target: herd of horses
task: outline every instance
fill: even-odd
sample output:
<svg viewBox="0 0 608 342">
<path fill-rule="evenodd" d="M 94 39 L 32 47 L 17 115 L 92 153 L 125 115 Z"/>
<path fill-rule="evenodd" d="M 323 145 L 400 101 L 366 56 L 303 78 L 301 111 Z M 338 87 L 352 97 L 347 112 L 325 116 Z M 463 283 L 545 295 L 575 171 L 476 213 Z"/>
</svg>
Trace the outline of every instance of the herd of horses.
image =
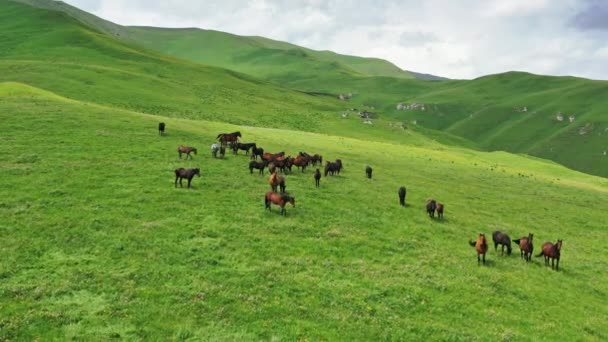
<svg viewBox="0 0 608 342">
<path fill-rule="evenodd" d="M 318 154 L 311 155 L 305 152 L 299 152 L 296 157 L 285 156 L 285 152 L 271 153 L 266 152 L 255 143 L 242 143 L 237 140 L 242 136 L 239 131 L 230 133 L 222 133 L 216 136 L 219 144 L 211 144 L 211 155 L 217 159 L 217 152 L 220 151 L 220 158 L 224 158 L 226 147 L 231 149 L 235 155 L 241 149 L 247 155 L 252 154 L 248 165 L 251 175 L 255 168 L 262 176 L 267 167 L 270 173 L 268 181 L 271 189 L 264 196 L 265 209 L 271 210 L 271 204 L 279 206 L 281 215 L 286 215 L 285 205 L 290 204 L 295 208 L 295 198 L 286 192 L 286 180 L 284 175 L 292 172 L 292 167 L 295 166 L 304 172 L 307 166 L 323 165 L 323 157 Z M 511 255 L 512 251 L 511 242 L 517 244 L 520 250 L 521 256 L 526 262 L 530 262 L 533 254 L 533 234 L 512 240 L 507 234 L 496 230 L 492 235 L 495 251 L 501 245 L 501 256 L 507 249 L 507 255 Z M 535 257 L 544 257 L 546 267 L 550 264 L 552 269 L 559 270 L 559 264 L 562 245 L 562 240 L 557 240 L 556 244 L 548 241 L 541 246 L 541 252 Z M 478 264 L 485 264 L 485 257 L 488 250 L 488 243 L 484 233 L 480 233 L 476 241 L 469 241 L 470 245 L 476 249 Z M 180 168 L 175 170 L 175 188 L 179 180 L 181 188 L 183 179 L 187 179 L 189 189 L 193 177 L 197 174 L 200 178 L 200 168 L 190 169 Z M 434 218 L 436 213 L 439 220 L 443 219 L 445 205 L 429 198 L 426 202 L 426 211 L 430 218 Z M 342 159 L 337 159 L 333 161 L 325 161 L 324 176 L 340 174 L 343 167 Z M 186 153 L 186 159 L 192 159 L 191 153 L 197 155 L 197 148 L 182 145 L 178 147 L 179 159 Z M 399 205 L 406 206 L 405 200 L 407 192 L 407 188 L 403 186 L 398 189 Z M 320 187 L 321 171 L 317 167 L 314 173 L 315 187 Z M 365 169 L 365 174 L 368 179 L 372 178 L 373 168 L 368 165 Z M 165 124 L 159 123 L 159 134 L 164 136 Z"/>
<path fill-rule="evenodd" d="M 499 245 L 501 246 L 501 255 L 504 255 L 505 247 L 507 250 L 507 255 L 511 255 L 512 250 L 511 241 L 519 246 L 521 256 L 526 262 L 530 262 L 533 254 L 533 239 L 534 235 L 531 233 L 518 239 L 511 240 L 508 235 L 500 231 L 494 231 L 492 237 L 496 252 Z M 541 252 L 536 257 L 544 256 L 545 264 L 547 266 L 551 263 L 551 268 L 558 271 L 562 245 L 562 240 L 559 240 L 555 243 L 548 241 L 541 246 Z M 477 254 L 478 264 L 481 263 L 485 264 L 485 258 L 488 248 L 488 243 L 484 233 L 480 233 L 476 241 L 469 241 L 470 245 L 475 248 Z"/>
</svg>

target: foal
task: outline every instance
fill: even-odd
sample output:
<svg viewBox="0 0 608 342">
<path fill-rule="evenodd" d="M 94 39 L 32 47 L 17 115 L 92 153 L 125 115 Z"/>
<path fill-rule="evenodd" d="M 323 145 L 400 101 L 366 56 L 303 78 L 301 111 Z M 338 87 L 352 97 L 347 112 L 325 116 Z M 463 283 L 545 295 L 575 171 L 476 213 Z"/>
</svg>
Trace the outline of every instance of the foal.
<svg viewBox="0 0 608 342">
<path fill-rule="evenodd" d="M 177 150 L 179 155 L 180 160 L 182 156 L 185 152 L 186 156 L 186 159 L 190 158 L 191 160 L 192 158 L 193 157 L 189 154 L 192 153 L 197 154 L 197 150 L 196 148 L 182 145 L 180 145 Z"/>
<path fill-rule="evenodd" d="M 317 188 L 321 186 L 320 185 L 321 173 L 319 169 L 317 168 L 314 174 L 315 184 L 315 185 Z"/>
</svg>

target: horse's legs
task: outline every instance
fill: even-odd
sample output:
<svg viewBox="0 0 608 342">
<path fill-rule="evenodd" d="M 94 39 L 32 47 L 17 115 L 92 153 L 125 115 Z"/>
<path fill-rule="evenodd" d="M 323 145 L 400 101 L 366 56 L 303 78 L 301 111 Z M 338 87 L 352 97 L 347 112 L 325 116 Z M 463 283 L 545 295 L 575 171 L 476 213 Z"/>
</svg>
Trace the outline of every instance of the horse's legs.
<svg viewBox="0 0 608 342">
<path fill-rule="evenodd" d="M 191 183 L 192 177 L 188 178 L 188 190 L 191 186 Z"/>
<path fill-rule="evenodd" d="M 558 258 L 560 257 L 556 258 L 556 269 L 554 270 L 558 271 L 559 269 L 559 261 L 560 259 Z"/>
<path fill-rule="evenodd" d="M 180 186 L 181 187 L 183 187 L 182 180 L 184 179 L 180 176 L 179 180 Z"/>
<path fill-rule="evenodd" d="M 480 258 L 480 254 L 479 253 L 477 254 L 478 264 L 481 262 Z"/>
<path fill-rule="evenodd" d="M 175 182 L 175 187 L 177 187 L 177 183 L 179 176 L 176 175 Z"/>
<path fill-rule="evenodd" d="M 485 266 L 485 253 L 484 252 L 482 257 L 483 259 L 483 263 Z"/>
<path fill-rule="evenodd" d="M 178 151 L 179 157 L 180 160 L 182 158 L 182 154 L 181 151 Z"/>
</svg>

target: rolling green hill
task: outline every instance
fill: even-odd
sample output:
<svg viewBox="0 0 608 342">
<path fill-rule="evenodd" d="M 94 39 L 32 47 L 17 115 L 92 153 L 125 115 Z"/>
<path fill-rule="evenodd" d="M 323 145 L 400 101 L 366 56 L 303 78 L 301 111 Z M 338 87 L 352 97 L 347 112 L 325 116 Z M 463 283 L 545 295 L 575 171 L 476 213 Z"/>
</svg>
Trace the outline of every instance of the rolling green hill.
<svg viewBox="0 0 608 342">
<path fill-rule="evenodd" d="M 603 318 L 608 314 L 607 259 L 604 203 L 608 200 L 608 180 L 572 171 L 558 165 L 504 153 L 487 153 L 435 145 L 415 147 L 295 131 L 229 125 L 224 123 L 166 118 L 67 99 L 56 94 L 17 83 L 1 83 L 0 108 L 4 143 L 0 147 L 0 309 L 0 340 L 128 339 L 305 340 L 496 340 L 606 340 L 608 333 Z M 314 189 L 311 171 L 287 175 L 287 189 L 296 199 L 296 208 L 288 207 L 286 217 L 264 210 L 262 198 L 268 187 L 266 176 L 249 175 L 248 157 L 228 155 L 225 160 L 213 159 L 206 149 L 218 132 L 235 130 L 271 151 L 322 153 L 326 159 L 342 158 L 346 168 L 340 176 L 322 178 L 320 190 Z M 545 240 L 564 239 L 560 272 L 550 271 L 538 257 L 528 264 L 521 260 L 516 247 L 511 257 L 490 250 L 486 266 L 478 266 L 474 251 L 466 242 L 481 232 L 490 233 L 498 228 L 516 237 L 534 232 L 537 251 Z M 201 167 L 202 177 L 194 179 L 192 190 L 174 188 L 172 170 L 179 167 Z M 434 197 L 447 204 L 444 221 L 428 219 L 423 208 L 425 198 Z M 192 161 L 179 160 L 174 148 L 181 143 L 202 147 Z M 401 185 L 408 186 L 407 208 L 399 207 L 395 190 Z M 158 137 L 155 123 L 166 120 L 169 130 L 165 137 Z M 374 166 L 374 180 L 364 178 L 364 165 Z M 591 220 L 581 212 L 593 212 Z"/>
<path fill-rule="evenodd" d="M 607 340 L 608 332 L 603 317 L 608 316 L 608 258 L 605 203 L 608 199 L 608 179 L 573 171 L 550 161 L 502 152 L 488 153 L 460 146 L 476 147 L 464 139 L 413 124 L 407 130 L 387 125 L 401 116 L 419 113 L 392 112 L 387 101 L 413 99 L 417 96 L 461 97 L 463 110 L 486 92 L 490 99 L 524 87 L 504 80 L 502 88 L 483 90 L 501 76 L 469 82 L 431 82 L 385 77 L 334 77 L 335 86 L 374 89 L 343 103 L 334 97 L 297 91 L 245 74 L 168 56 L 120 39 L 121 31 L 109 25 L 102 30 L 61 10 L 8 1 L 0 2 L 0 120 L 2 127 L 0 163 L 0 340 L 498 340 Z M 286 175 L 288 192 L 296 198 L 296 208 L 288 207 L 286 217 L 264 210 L 263 195 L 268 189 L 267 176 L 249 175 L 247 156 L 230 154 L 223 160 L 211 158 L 208 148 L 219 132 L 241 130 L 244 141 L 254 141 L 269 151 L 321 153 L 326 160 L 342 159 L 346 169 L 338 176 L 322 178 L 320 189 L 314 189 L 311 169 Z M 534 232 L 536 252 L 544 241 L 565 240 L 559 273 L 546 268 L 539 257 L 527 264 L 519 258 L 517 246 L 510 257 L 490 250 L 487 265 L 479 266 L 468 239 L 500 229 L 515 238 Z M 383 117 L 366 126 L 356 117 L 340 118 L 339 112 L 364 102 L 377 107 Z M 174 170 L 179 167 L 200 167 L 203 173 L 190 190 L 174 187 Z M 424 213 L 424 202 L 429 196 L 446 204 L 445 220 L 432 220 Z M 176 147 L 181 144 L 198 147 L 200 152 L 189 161 L 177 159 Z M 399 207 L 396 192 L 400 185 L 408 186 L 407 207 Z M 533 86 L 549 91 L 574 80 L 550 79 L 557 83 Z M 161 138 L 156 131 L 159 120 L 167 123 L 167 134 Z M 427 113 L 441 118 L 444 103 L 439 103 Z M 365 165 L 374 167 L 374 179 L 364 178 Z M 454 123 L 437 128 L 456 130 Z"/>
</svg>

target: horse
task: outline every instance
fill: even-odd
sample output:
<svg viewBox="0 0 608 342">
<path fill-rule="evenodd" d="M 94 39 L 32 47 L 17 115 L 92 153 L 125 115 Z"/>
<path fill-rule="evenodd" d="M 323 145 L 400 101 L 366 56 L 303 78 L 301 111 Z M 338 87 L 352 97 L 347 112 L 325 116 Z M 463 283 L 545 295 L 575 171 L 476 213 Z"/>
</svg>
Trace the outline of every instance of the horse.
<svg viewBox="0 0 608 342">
<path fill-rule="evenodd" d="M 469 241 L 469 244 L 473 247 L 475 247 L 477 253 L 478 265 L 482 260 L 484 265 L 485 263 L 485 255 L 487 251 L 488 247 L 485 235 L 486 234 L 480 233 L 478 239 L 475 241 Z M 480 256 L 482 256 L 482 259 L 480 259 Z"/>
<path fill-rule="evenodd" d="M 240 131 L 235 131 L 237 132 L 227 133 L 220 133 L 216 138 L 221 144 L 225 146 L 228 142 L 237 142 L 239 137 L 241 137 L 241 135 Z"/>
<path fill-rule="evenodd" d="M 273 154 L 269 153 L 263 153 L 262 155 L 262 159 L 267 161 L 270 162 L 275 160 L 276 158 L 283 157 L 285 156 L 285 152 L 280 152 L 278 153 Z"/>
<path fill-rule="evenodd" d="M 441 203 L 437 203 L 436 209 L 438 217 L 438 219 L 443 219 L 444 206 L 445 205 Z"/>
<path fill-rule="evenodd" d="M 260 156 L 260 158 L 262 157 L 264 153 L 264 149 L 262 148 L 254 148 L 253 150 L 252 148 L 252 153 L 250 158 L 253 160 L 257 160 L 257 157 Z"/>
<path fill-rule="evenodd" d="M 249 150 L 257 148 L 256 143 L 242 143 L 236 142 L 232 147 L 234 153 L 237 154 L 238 154 L 238 150 L 242 150 L 246 151 L 246 155 L 250 154 L 249 153 Z"/>
<path fill-rule="evenodd" d="M 336 166 L 337 164 L 337 169 L 336 171 L 339 176 L 341 170 L 343 169 L 343 165 L 341 159 L 336 159 L 335 162 Z"/>
<path fill-rule="evenodd" d="M 256 161 L 250 161 L 249 165 L 250 173 L 251 175 L 253 172 L 253 170 L 254 168 L 259 170 L 259 174 L 263 175 L 264 173 L 264 168 L 266 167 L 267 163 L 263 161 L 260 162 Z"/>
<path fill-rule="evenodd" d="M 406 191 L 406 187 L 402 186 L 403 187 L 400 187 L 398 191 L 399 201 L 401 206 L 405 206 Z"/>
<path fill-rule="evenodd" d="M 299 155 L 292 161 L 289 162 L 299 168 L 301 168 L 301 172 L 304 172 L 309 163 L 309 160 L 305 156 Z"/>
<path fill-rule="evenodd" d="M 220 150 L 219 148 L 220 154 L 220 158 L 222 158 L 222 160 L 225 156 L 225 146 L 221 145 L 220 146 Z"/>
<path fill-rule="evenodd" d="M 428 214 L 431 218 L 434 218 L 434 216 L 436 208 L 436 201 L 433 199 L 428 199 L 426 203 L 426 210 Z"/>
<path fill-rule="evenodd" d="M 314 174 L 315 184 L 315 185 L 317 188 L 321 186 L 320 185 L 321 173 L 319 169 L 317 168 Z"/>
<path fill-rule="evenodd" d="M 281 172 L 285 173 L 287 169 L 288 170 L 291 171 L 291 162 L 290 157 L 285 158 L 283 157 L 278 157 L 273 160 L 274 165 L 281 170 Z"/>
<path fill-rule="evenodd" d="M 509 236 L 499 231 L 494 231 L 492 236 L 495 247 L 495 251 L 497 250 L 497 246 L 501 244 L 501 255 L 504 255 L 504 249 L 506 246 L 507 250 L 507 255 L 511 255 L 512 249 L 511 244 L 511 240 Z"/>
<path fill-rule="evenodd" d="M 217 158 L 217 153 L 219 149 L 219 146 L 215 143 L 211 145 L 211 152 L 213 157 L 216 158 Z"/>
<path fill-rule="evenodd" d="M 323 157 L 321 155 L 317 154 L 311 156 L 310 161 L 311 162 L 313 166 L 316 166 L 318 162 L 319 163 L 322 165 L 323 161 Z"/>
<path fill-rule="evenodd" d="M 175 170 L 175 177 L 176 175 L 175 183 L 175 187 L 177 187 L 177 183 L 179 178 L 180 187 L 183 187 L 182 181 L 185 177 L 188 181 L 188 188 L 190 188 L 192 179 L 194 175 L 198 175 L 199 178 L 200 176 L 200 169 L 198 168 L 188 169 L 180 168 Z"/>
<path fill-rule="evenodd" d="M 271 174 L 276 172 L 276 168 L 277 168 L 275 164 L 273 163 L 275 162 L 272 162 L 268 163 L 269 172 L 271 173 Z M 266 162 L 265 160 L 264 162 Z"/>
<path fill-rule="evenodd" d="M 159 134 L 160 136 L 164 135 L 165 128 L 165 124 L 164 122 L 160 122 L 158 126 Z"/>
<path fill-rule="evenodd" d="M 514 239 L 513 242 L 519 245 L 522 260 L 523 259 L 527 261 L 528 263 L 531 259 L 533 251 L 533 235 L 534 234 L 530 233 L 529 234 L 526 238 L 526 236 L 522 237 L 519 239 Z"/>
<path fill-rule="evenodd" d="M 193 157 L 189 154 L 193 152 L 196 156 L 197 152 L 197 148 L 182 145 L 180 145 L 177 150 L 179 155 L 180 160 L 182 156 L 185 152 L 186 156 L 186 159 L 190 158 L 191 160 L 192 158 Z"/>
<path fill-rule="evenodd" d="M 277 175 L 279 174 L 275 171 L 269 178 L 269 183 L 273 192 L 277 192 L 277 186 L 279 187 L 281 192 L 285 194 L 285 190 L 286 186 L 285 183 L 285 179 L 283 176 Z"/>
<path fill-rule="evenodd" d="M 372 178 L 372 171 L 373 171 L 371 167 L 368 165 L 367 167 L 366 165 L 365 171 L 367 178 L 370 179 Z"/>
<path fill-rule="evenodd" d="M 342 169 L 342 165 L 341 160 L 338 159 L 334 162 L 327 161 L 325 167 L 325 176 L 329 175 L 328 174 L 329 172 L 332 176 L 336 173 L 339 174 L 341 169 Z"/>
<path fill-rule="evenodd" d="M 281 207 L 281 212 L 280 210 L 281 215 L 286 215 L 285 204 L 290 203 L 295 209 L 295 198 L 286 194 L 281 194 L 271 191 L 270 191 L 265 194 L 265 209 L 271 210 L 271 204 L 273 203 Z"/>
<path fill-rule="evenodd" d="M 536 257 L 544 256 L 546 266 L 549 266 L 549 260 L 551 260 L 551 268 L 557 271 L 559 270 L 559 264 L 561 252 L 562 244 L 562 240 L 556 240 L 558 241 L 554 244 L 550 242 L 546 242 L 542 245 L 540 254 L 536 255 Z"/>
</svg>

